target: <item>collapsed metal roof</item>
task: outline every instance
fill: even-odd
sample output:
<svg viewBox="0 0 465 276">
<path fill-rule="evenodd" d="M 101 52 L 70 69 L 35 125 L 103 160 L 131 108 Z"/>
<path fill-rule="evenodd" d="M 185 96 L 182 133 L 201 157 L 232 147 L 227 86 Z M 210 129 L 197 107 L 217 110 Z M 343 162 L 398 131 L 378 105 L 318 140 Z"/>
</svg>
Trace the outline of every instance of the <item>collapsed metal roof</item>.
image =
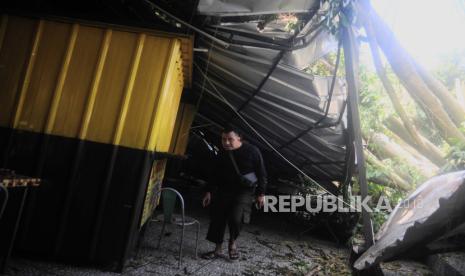
<svg viewBox="0 0 465 276">
<path fill-rule="evenodd" d="M 21 0 L 2 3 L 2 8 L 60 15 L 163 30 L 172 32 L 191 33 L 191 29 L 185 28 L 174 20 L 167 20 L 152 4 L 159 5 L 168 12 L 216 38 L 216 42 L 203 35 L 197 35 L 197 48 L 204 48 L 208 52 L 195 52 L 192 91 L 187 92 L 198 96 L 199 110 L 195 120 L 196 126 L 213 123 L 209 130 L 219 134 L 219 127 L 229 122 L 244 131 L 247 139 L 260 146 L 268 159 L 278 170 L 289 173 L 296 173 L 294 169 L 270 149 L 237 115 L 223 100 L 222 96 L 280 153 L 304 172 L 322 184 L 350 179 L 353 157 L 353 139 L 347 123 L 348 112 L 346 106 L 347 90 L 343 79 L 335 78 L 332 90 L 333 77 L 312 76 L 303 70 L 328 53 L 337 51 L 338 42 L 328 31 L 326 23 L 334 17 L 336 12 L 327 1 L 307 0 L 284 1 L 280 0 L 224 0 L 139 0 L 125 1 L 105 0 L 67 1 L 58 6 L 51 0 Z"/>
<path fill-rule="evenodd" d="M 266 151 L 272 150 L 238 117 L 237 112 L 284 156 L 314 179 L 322 181 L 344 181 L 348 174 L 349 152 L 352 142 L 347 132 L 346 92 L 345 81 L 336 77 L 331 91 L 333 77 L 313 76 L 303 70 L 328 53 L 336 51 L 338 47 L 337 41 L 329 32 L 324 23 L 330 15 L 328 7 L 320 7 L 320 1 L 240 1 L 201 0 L 198 5 L 198 15 L 203 17 L 203 30 L 229 44 L 227 48 L 201 36 L 196 47 L 207 50 L 196 53 L 194 69 L 195 75 L 193 89 L 201 98 L 199 111 L 195 120 L 199 126 L 214 122 L 217 126 L 232 124 L 242 129 L 246 134 L 246 138 L 259 145 Z M 225 104 L 224 98 L 231 104 L 235 111 Z M 297 27 L 289 29 L 290 20 Z"/>
</svg>

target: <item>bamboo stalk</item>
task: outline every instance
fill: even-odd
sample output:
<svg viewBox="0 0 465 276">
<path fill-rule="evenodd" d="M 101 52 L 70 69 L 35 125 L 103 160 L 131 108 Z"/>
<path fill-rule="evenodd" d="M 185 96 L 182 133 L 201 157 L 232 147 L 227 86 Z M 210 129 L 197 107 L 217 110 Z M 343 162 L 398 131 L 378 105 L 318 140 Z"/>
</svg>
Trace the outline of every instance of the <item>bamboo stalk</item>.
<svg viewBox="0 0 465 276">
<path fill-rule="evenodd" d="M 455 78 L 455 87 L 456 97 L 459 102 L 464 110 L 465 108 L 465 91 L 462 86 L 461 80 L 457 78 L 456 80 Z"/>
<path fill-rule="evenodd" d="M 426 138 L 420 134 L 420 139 L 422 139 L 424 146 L 425 144 L 425 149 L 417 148 L 417 149 L 422 155 L 426 157 L 435 164 L 440 167 L 446 164 L 445 155 L 437 146 L 432 143 Z M 386 125 L 389 130 L 411 146 L 416 147 L 415 142 L 411 138 L 411 137 L 407 135 L 407 132 L 402 123 L 399 119 L 393 117 L 389 117 L 386 121 Z"/>
<path fill-rule="evenodd" d="M 377 178 L 375 179 L 370 179 L 370 181 L 373 180 L 373 182 L 378 183 L 382 185 L 387 186 L 394 188 L 399 188 L 405 191 L 411 190 L 412 185 L 410 185 L 408 181 L 405 180 L 390 169 L 383 165 L 382 161 L 381 161 L 372 153 L 368 150 L 365 150 L 364 152 L 367 162 L 381 170 L 386 176 L 390 180 Z"/>
<path fill-rule="evenodd" d="M 391 83 L 386 74 L 385 68 L 382 64 L 380 56 L 378 49 L 378 45 L 375 39 L 373 30 L 369 20 L 364 20 L 364 24 L 367 34 L 369 41 L 372 56 L 375 67 L 378 75 L 391 101 L 396 112 L 401 119 L 407 131 L 417 145 L 423 148 L 425 147 L 414 125 L 409 118 L 406 111 L 405 111 L 398 98 L 394 88 Z"/>
<path fill-rule="evenodd" d="M 421 175 L 426 178 L 430 178 L 436 174 L 436 172 L 424 166 L 414 157 L 407 151 L 399 146 L 399 145 L 391 141 L 388 137 L 383 134 L 377 133 L 371 137 L 371 143 L 375 145 L 376 148 L 380 153 L 389 158 L 402 160 L 404 162 L 409 166 L 418 170 Z"/>
<path fill-rule="evenodd" d="M 458 127 L 465 119 L 465 110 L 442 83 L 429 74 L 422 66 L 415 62 L 414 61 L 415 68 L 426 84 L 430 89 L 437 97 L 443 104 L 446 108 L 445 109 L 451 117 Z"/>
<path fill-rule="evenodd" d="M 416 101 L 432 115 L 442 137 L 450 144 L 454 144 L 458 141 L 465 143 L 465 135 L 461 133 L 453 121 L 449 116 L 441 102 L 434 94 L 425 83 L 423 79 L 418 74 L 411 58 L 407 52 L 403 49 L 389 28 L 370 6 L 368 0 L 359 2 L 363 4 L 358 6 L 359 10 L 359 14 L 366 14 L 366 16 L 371 22 L 376 39 L 394 71 L 401 81 L 403 85 Z"/>
</svg>

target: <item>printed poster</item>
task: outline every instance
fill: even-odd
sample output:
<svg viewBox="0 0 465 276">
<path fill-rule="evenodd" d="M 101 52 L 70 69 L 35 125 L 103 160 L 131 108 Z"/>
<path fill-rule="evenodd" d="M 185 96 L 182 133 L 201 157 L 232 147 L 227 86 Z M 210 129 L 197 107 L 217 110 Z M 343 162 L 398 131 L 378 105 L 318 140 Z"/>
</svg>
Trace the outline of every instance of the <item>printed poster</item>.
<svg viewBox="0 0 465 276">
<path fill-rule="evenodd" d="M 145 224 L 152 214 L 159 203 L 159 199 L 160 197 L 159 192 L 161 188 L 165 170 L 167 159 L 157 160 L 153 162 L 148 184 L 147 190 L 144 203 L 143 211 L 141 219 L 140 226 L 141 228 Z"/>
</svg>

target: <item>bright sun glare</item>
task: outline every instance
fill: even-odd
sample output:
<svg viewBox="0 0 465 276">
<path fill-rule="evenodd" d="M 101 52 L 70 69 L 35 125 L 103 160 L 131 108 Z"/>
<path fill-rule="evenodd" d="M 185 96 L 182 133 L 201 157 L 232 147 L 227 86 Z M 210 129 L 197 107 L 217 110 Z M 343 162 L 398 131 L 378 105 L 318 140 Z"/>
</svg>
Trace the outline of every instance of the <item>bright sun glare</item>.
<svg viewBox="0 0 465 276">
<path fill-rule="evenodd" d="M 450 53 L 457 50 L 465 50 L 465 0 L 372 0 L 372 4 L 380 15 L 393 31 L 400 42 L 414 58 L 428 68 L 432 69 L 437 65 L 440 60 L 442 55 Z"/>
</svg>

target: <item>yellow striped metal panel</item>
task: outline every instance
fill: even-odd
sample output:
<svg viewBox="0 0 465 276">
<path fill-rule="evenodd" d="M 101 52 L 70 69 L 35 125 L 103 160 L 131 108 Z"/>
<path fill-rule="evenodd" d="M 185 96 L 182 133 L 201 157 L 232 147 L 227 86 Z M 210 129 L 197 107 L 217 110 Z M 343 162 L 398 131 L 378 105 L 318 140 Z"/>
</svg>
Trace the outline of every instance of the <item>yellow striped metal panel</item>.
<svg viewBox="0 0 465 276">
<path fill-rule="evenodd" d="M 129 104 L 129 110 L 127 118 L 128 122 L 139 122 L 136 124 L 126 124 L 123 130 L 122 140 L 122 144 L 127 145 L 136 144 L 141 145 L 145 145 L 150 133 L 151 126 L 153 121 L 153 114 L 158 112 L 156 105 L 159 99 L 159 93 L 162 81 L 162 76 L 161 72 L 158 68 L 164 68 L 167 64 L 168 59 L 167 54 L 169 51 L 170 43 L 163 38 L 147 37 L 142 53 L 142 57 L 140 63 L 140 68 L 137 75 L 132 98 Z M 158 60 L 155 68 L 152 64 L 151 60 Z M 156 93 L 144 93 L 144 90 L 156 91 Z"/>
<path fill-rule="evenodd" d="M 2 16 L 2 23 L 1 27 L 4 31 L 2 33 L 2 42 L 0 46 L 0 102 L 2 107 L 0 109 L 0 126 L 9 126 L 13 124 L 14 117 L 17 104 L 17 96 L 18 92 L 21 88 L 21 84 L 24 73 L 23 69 L 30 60 L 31 46 L 34 38 L 37 21 L 13 17 Z M 15 28 L 6 28 L 14 24 Z"/>
<path fill-rule="evenodd" d="M 172 133 L 182 91 L 183 84 L 182 69 L 179 61 L 181 57 L 180 48 L 180 42 L 177 40 L 172 42 L 168 62 L 160 91 L 160 98 L 155 116 L 152 135 L 149 140 L 149 144 L 148 148 L 154 147 L 156 151 L 165 152 L 169 151 L 169 146 L 171 139 Z"/>
<path fill-rule="evenodd" d="M 20 93 L 22 99 L 17 111 L 15 126 L 16 128 L 38 132 L 45 132 L 45 126 L 49 113 L 54 94 L 58 76 L 62 66 L 62 61 L 66 51 L 67 43 L 71 28 L 71 25 L 44 21 L 37 25 L 35 40 L 38 43 L 37 48 L 37 52 L 31 54 L 35 60 L 29 64 L 30 75 L 24 81 L 24 89 Z"/>
<path fill-rule="evenodd" d="M 0 125 L 25 130 L 149 150 L 168 152 L 171 140 L 182 90 L 186 81 L 184 72 L 193 66 L 185 62 L 192 62 L 191 58 L 183 59 L 191 49 L 184 49 L 193 45 L 184 37 L 180 38 L 164 34 L 159 36 L 154 33 L 134 30 L 127 31 L 106 27 L 93 26 L 72 22 L 60 22 L 3 15 L 1 21 L 0 34 L 0 101 L 3 107 L 0 111 Z"/>
<path fill-rule="evenodd" d="M 183 68 L 185 86 L 186 88 L 190 88 L 192 84 L 192 78 L 189 76 L 192 76 L 193 68 L 193 48 L 190 40 L 186 39 L 181 39 L 182 46 L 182 50 Z"/>
<path fill-rule="evenodd" d="M 169 150 L 169 148 L 175 124 L 176 116 L 182 92 L 182 83 L 183 79 L 182 74 L 182 67 L 180 62 L 176 62 L 173 71 L 174 82 L 178 85 L 172 86 L 169 89 L 168 98 L 166 107 L 167 111 L 165 118 L 161 122 L 161 130 L 166 130 L 160 132 L 159 138 L 157 142 L 156 150 L 164 152 Z M 180 51 L 176 53 L 178 61 L 180 58 Z M 177 111 L 175 112 L 169 112 L 173 110 Z M 180 50 L 180 48 L 178 45 L 178 49 Z"/>
<path fill-rule="evenodd" d="M 136 45 L 137 34 L 132 33 L 118 32 L 114 31 L 112 35 L 111 40 L 102 73 L 95 101 L 92 110 L 92 120 L 90 121 L 86 139 L 106 143 L 112 143 L 117 125 L 117 121 L 122 105 L 122 100 L 124 96 L 124 89 L 129 76 L 130 67 Z"/>
<path fill-rule="evenodd" d="M 178 111 L 174 131 L 172 138 L 169 152 L 173 154 L 181 155 L 185 154 L 188 142 L 189 134 L 192 123 L 194 119 L 196 110 L 194 105 L 181 103 Z"/>
<path fill-rule="evenodd" d="M 56 116 L 53 132 L 58 135 L 74 137 L 79 137 L 86 112 L 86 106 L 92 90 L 92 83 L 97 73 L 97 66 L 101 52 L 101 46 L 104 40 L 105 30 L 89 27 L 81 26 L 77 38 L 76 43 L 67 74 L 57 112 L 61 116 Z"/>
</svg>

